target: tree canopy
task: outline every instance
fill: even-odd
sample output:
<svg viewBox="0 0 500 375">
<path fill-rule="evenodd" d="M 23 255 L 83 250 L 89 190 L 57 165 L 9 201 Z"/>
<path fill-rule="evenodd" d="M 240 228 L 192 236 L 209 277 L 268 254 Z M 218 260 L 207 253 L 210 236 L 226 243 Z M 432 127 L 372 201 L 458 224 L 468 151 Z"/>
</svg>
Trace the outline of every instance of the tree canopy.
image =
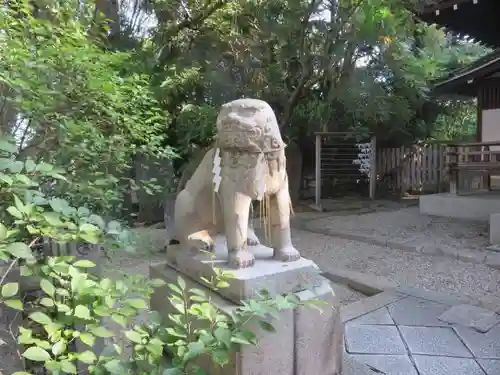
<svg viewBox="0 0 500 375">
<path fill-rule="evenodd" d="M 340 131 L 353 130 L 362 134 L 374 133 L 381 144 L 398 145 L 432 137 L 468 137 L 474 129 L 473 103 L 469 100 L 444 100 L 433 96 L 432 89 L 433 80 L 489 52 L 487 48 L 419 22 L 413 13 L 419 2 L 403 0 L 236 0 L 86 0 L 12 0 L 0 6 L 0 131 L 15 137 L 21 154 L 46 157 L 69 168 L 79 182 L 78 188 L 98 197 L 109 190 L 86 184 L 88 174 L 121 175 L 130 169 L 136 153 L 186 157 L 195 149 L 212 143 L 216 115 L 221 104 L 243 96 L 260 98 L 269 102 L 276 111 L 284 136 L 303 145 L 311 140 L 310 135 L 317 130 Z"/>
</svg>

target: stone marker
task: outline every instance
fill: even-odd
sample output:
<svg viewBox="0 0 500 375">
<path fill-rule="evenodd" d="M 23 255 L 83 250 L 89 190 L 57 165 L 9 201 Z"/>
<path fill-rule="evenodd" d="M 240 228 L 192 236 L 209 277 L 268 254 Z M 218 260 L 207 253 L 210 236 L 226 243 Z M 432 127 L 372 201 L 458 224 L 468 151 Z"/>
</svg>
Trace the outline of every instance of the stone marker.
<svg viewBox="0 0 500 375">
<path fill-rule="evenodd" d="M 211 302 L 223 312 L 228 314 L 239 306 L 242 300 L 252 299 L 261 289 L 266 289 L 272 297 L 294 292 L 304 301 L 315 299 L 325 301 L 322 315 L 310 307 L 300 307 L 282 312 L 279 320 L 274 322 L 276 333 L 262 332 L 255 322 L 249 322 L 258 340 L 258 346 L 243 346 L 231 357 L 228 365 L 220 368 L 204 357 L 197 363 L 210 375 L 338 375 L 342 373 L 343 327 L 340 316 L 340 304 L 328 281 L 321 276 L 317 267 L 313 262 L 302 258 L 291 242 L 290 221 L 291 204 L 286 167 L 285 147 L 276 118 L 270 106 L 265 102 L 253 99 L 241 99 L 223 105 L 217 120 L 216 146 L 207 152 L 182 191 L 177 196 L 175 206 L 175 232 L 179 245 L 167 247 L 167 262 L 150 267 L 150 277 L 175 284 L 179 276 L 183 276 L 187 286 L 201 289 L 211 296 Z M 260 201 L 266 237 L 271 247 L 262 246 L 249 225 L 249 210 L 254 200 Z M 170 293 L 167 286 L 155 290 L 151 300 L 151 308 L 159 312 L 165 325 L 171 323 L 167 316 L 174 311 L 168 299 Z M 233 278 L 228 281 L 229 287 L 215 292 L 199 284 L 201 277 L 210 278 L 214 273 L 214 267 L 232 272 Z"/>
<path fill-rule="evenodd" d="M 438 319 L 447 323 L 474 329 L 479 332 L 484 333 L 488 332 L 491 328 L 500 322 L 500 318 L 496 313 L 481 307 L 465 304 L 461 304 L 459 305 L 455 305 L 440 315 Z"/>
</svg>

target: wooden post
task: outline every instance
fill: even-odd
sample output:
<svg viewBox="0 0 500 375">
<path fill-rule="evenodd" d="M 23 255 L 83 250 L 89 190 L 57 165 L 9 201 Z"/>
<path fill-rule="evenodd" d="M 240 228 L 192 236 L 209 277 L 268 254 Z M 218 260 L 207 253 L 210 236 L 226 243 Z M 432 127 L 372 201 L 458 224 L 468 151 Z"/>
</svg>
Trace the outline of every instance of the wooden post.
<svg viewBox="0 0 500 375">
<path fill-rule="evenodd" d="M 321 205 L 321 145 L 322 137 L 320 134 L 316 134 L 315 143 L 315 179 L 316 183 L 315 188 L 315 203 L 316 209 L 320 211 L 322 210 Z"/>
<path fill-rule="evenodd" d="M 458 172 L 457 170 L 453 168 L 450 172 L 450 193 L 456 195 L 458 194 Z"/>
<path fill-rule="evenodd" d="M 458 155 L 459 147 L 455 146 L 450 146 L 449 150 L 447 166 L 448 166 L 450 174 L 450 188 L 449 190 L 451 194 L 458 195 L 458 180 L 459 178 L 458 173 L 457 166 L 460 156 Z"/>
<path fill-rule="evenodd" d="M 376 188 L 377 180 L 376 156 L 376 137 L 372 135 L 371 142 L 371 151 L 370 164 L 371 162 L 370 171 L 369 192 L 370 199 L 375 199 Z"/>
<path fill-rule="evenodd" d="M 447 175 L 447 166 L 446 161 L 448 160 L 447 157 L 448 147 L 445 145 L 438 145 L 438 158 L 439 162 L 438 175 L 438 193 L 442 193 L 443 191 L 443 186 L 445 186 L 445 182 L 448 176 Z"/>
</svg>

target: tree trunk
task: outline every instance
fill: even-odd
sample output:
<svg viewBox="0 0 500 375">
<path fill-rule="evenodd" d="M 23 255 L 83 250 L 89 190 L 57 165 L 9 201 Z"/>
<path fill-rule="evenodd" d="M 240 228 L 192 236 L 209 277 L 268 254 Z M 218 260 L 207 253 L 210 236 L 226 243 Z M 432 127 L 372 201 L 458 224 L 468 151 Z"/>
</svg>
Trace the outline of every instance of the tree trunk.
<svg viewBox="0 0 500 375">
<path fill-rule="evenodd" d="M 4 84 L 0 84 L 0 136 L 5 135 L 11 135 L 14 126 L 16 121 L 17 113 L 16 109 L 12 106 L 8 99 L 10 95 L 10 91 L 8 87 Z"/>
<path fill-rule="evenodd" d="M 96 0 L 96 21 L 103 21 L 100 15 L 101 12 L 106 20 L 105 22 L 109 29 L 109 36 L 116 35 L 120 33 L 120 29 L 119 8 L 118 0 Z"/>
</svg>

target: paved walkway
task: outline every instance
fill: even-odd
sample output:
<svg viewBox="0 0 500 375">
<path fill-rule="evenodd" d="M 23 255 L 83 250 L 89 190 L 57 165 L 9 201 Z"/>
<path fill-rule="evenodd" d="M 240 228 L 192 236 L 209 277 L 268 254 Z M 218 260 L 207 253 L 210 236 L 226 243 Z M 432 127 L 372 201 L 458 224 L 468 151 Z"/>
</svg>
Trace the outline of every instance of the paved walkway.
<svg viewBox="0 0 500 375">
<path fill-rule="evenodd" d="M 376 296 L 348 306 L 343 311 L 343 317 L 346 322 L 345 339 L 346 356 L 350 359 L 365 365 L 374 374 L 401 375 L 500 375 L 500 316 L 483 308 L 465 304 L 458 299 L 433 294 L 427 298 L 424 292 L 420 291 L 418 296 L 393 292 L 385 292 Z"/>
</svg>

